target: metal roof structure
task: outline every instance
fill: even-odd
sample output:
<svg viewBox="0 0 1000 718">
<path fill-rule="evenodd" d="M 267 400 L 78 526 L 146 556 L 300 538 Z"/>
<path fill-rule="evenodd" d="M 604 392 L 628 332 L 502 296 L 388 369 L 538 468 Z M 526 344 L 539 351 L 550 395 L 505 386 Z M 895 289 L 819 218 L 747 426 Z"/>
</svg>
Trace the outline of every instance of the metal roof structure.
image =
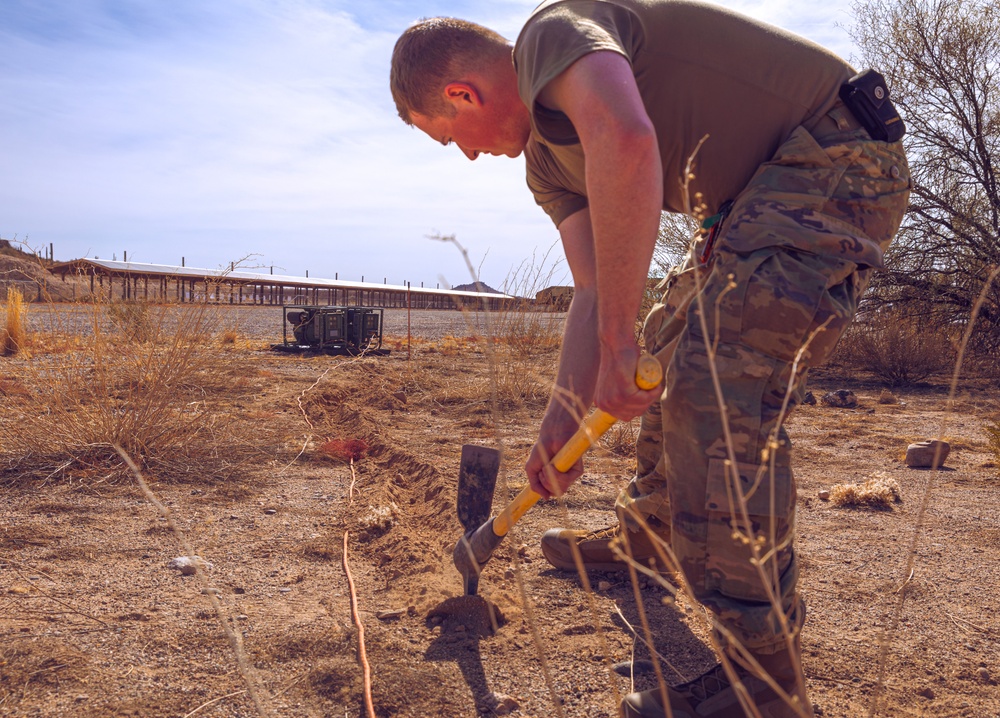
<svg viewBox="0 0 1000 718">
<path fill-rule="evenodd" d="M 471 301 L 497 304 L 517 298 L 506 294 L 434 288 L 405 285 L 286 275 L 247 271 L 235 267 L 218 269 L 86 258 L 55 263 L 49 270 L 65 278 L 69 275 L 90 277 L 92 289 L 96 277 L 102 285 L 107 277 L 111 292 L 116 279 L 121 281 L 122 297 L 136 297 L 141 290 L 148 295 L 149 281 L 158 281 L 160 298 L 166 299 L 169 292 L 181 301 L 196 301 L 200 299 L 222 301 L 220 288 L 229 288 L 229 303 L 243 303 L 249 301 L 272 304 L 317 304 L 325 293 L 329 304 L 369 304 L 375 306 L 407 306 L 407 301 L 414 306 L 432 308 L 452 308 Z M 167 291 L 170 283 L 174 283 L 174 292 Z M 294 291 L 290 301 L 286 290 Z M 234 291 L 239 290 L 238 302 Z M 305 302 L 295 300 L 304 296 Z"/>
</svg>

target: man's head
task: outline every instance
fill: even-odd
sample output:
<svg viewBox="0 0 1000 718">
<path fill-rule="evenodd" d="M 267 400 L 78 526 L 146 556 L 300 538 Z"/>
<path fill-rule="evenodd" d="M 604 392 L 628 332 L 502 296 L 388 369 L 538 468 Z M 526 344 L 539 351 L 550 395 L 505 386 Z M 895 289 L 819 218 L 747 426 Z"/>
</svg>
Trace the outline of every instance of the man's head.
<svg viewBox="0 0 1000 718">
<path fill-rule="evenodd" d="M 517 156 L 523 149 L 530 132 L 527 111 L 518 96 L 510 43 L 496 32 L 471 22 L 450 18 L 423 19 L 407 29 L 397 41 L 392 57 L 390 87 L 399 115 L 406 123 L 417 127 L 442 144 L 456 143 L 471 160 L 483 153 Z"/>
</svg>

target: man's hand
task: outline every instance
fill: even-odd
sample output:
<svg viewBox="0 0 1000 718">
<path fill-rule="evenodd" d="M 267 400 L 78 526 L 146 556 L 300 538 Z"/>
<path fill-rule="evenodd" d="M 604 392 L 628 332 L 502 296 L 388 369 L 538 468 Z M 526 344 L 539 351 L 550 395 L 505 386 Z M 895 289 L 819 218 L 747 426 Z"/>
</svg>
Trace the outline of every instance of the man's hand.
<svg viewBox="0 0 1000 718">
<path fill-rule="evenodd" d="M 556 440 L 540 438 L 533 447 L 525 466 L 525 470 L 531 489 L 546 499 L 557 498 L 563 495 L 575 481 L 583 475 L 583 459 L 579 459 L 567 473 L 558 472 L 551 463 L 553 458 L 565 442 L 575 431 L 578 426 L 574 425 L 565 437 Z"/>
<path fill-rule="evenodd" d="M 596 406 L 621 421 L 627 421 L 644 413 L 650 404 L 659 399 L 662 387 L 646 390 L 640 389 L 636 383 L 636 370 L 641 352 L 633 340 L 629 339 L 615 348 L 602 343 L 600 367 L 596 387 L 594 402 Z"/>
</svg>

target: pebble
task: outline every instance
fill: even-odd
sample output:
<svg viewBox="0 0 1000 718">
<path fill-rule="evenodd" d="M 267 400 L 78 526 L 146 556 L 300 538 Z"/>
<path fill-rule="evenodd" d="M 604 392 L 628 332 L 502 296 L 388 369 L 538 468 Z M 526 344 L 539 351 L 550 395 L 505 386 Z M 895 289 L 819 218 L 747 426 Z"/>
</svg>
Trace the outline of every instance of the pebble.
<svg viewBox="0 0 1000 718">
<path fill-rule="evenodd" d="M 987 684 L 992 682 L 991 675 L 987 668 L 984 667 L 979 669 L 978 673 L 979 677 L 982 682 Z"/>
<path fill-rule="evenodd" d="M 489 707 L 496 715 L 500 716 L 507 715 L 514 711 L 519 709 L 520 705 L 516 698 L 508 695 L 494 692 L 489 694 Z"/>
<path fill-rule="evenodd" d="M 182 575 L 194 575 L 197 571 L 195 567 L 210 571 L 213 567 L 211 563 L 206 561 L 198 555 L 193 556 L 183 556 L 177 557 L 168 562 L 167 567 L 179 570 Z"/>
<path fill-rule="evenodd" d="M 818 497 L 820 500 L 827 501 L 830 499 L 830 490 L 822 490 L 818 492 Z"/>
<path fill-rule="evenodd" d="M 655 672 L 655 668 L 651 660 L 643 659 L 637 659 L 633 661 L 624 661 L 616 663 L 612 666 L 613 670 L 620 675 L 625 676 L 650 674 Z"/>
<path fill-rule="evenodd" d="M 849 390 L 837 390 L 823 395 L 821 401 L 828 406 L 838 408 L 855 408 L 858 404 L 856 396 Z"/>
<path fill-rule="evenodd" d="M 217 588 L 210 587 L 202 589 L 201 593 L 204 595 L 220 595 L 221 591 Z"/>
<path fill-rule="evenodd" d="M 281 593 L 287 593 L 291 592 L 292 589 L 290 588 L 280 588 L 279 591 Z"/>
<path fill-rule="evenodd" d="M 380 620 L 388 620 L 400 618 L 406 611 L 406 609 L 395 609 L 393 610 L 385 610 L 376 612 L 376 618 Z"/>
<path fill-rule="evenodd" d="M 604 592 L 609 590 L 613 586 L 610 582 L 603 580 L 599 581 L 597 587 L 599 591 Z"/>
<path fill-rule="evenodd" d="M 276 509 L 270 508 L 264 511 L 265 514 L 269 515 L 273 515 L 277 513 Z"/>
</svg>

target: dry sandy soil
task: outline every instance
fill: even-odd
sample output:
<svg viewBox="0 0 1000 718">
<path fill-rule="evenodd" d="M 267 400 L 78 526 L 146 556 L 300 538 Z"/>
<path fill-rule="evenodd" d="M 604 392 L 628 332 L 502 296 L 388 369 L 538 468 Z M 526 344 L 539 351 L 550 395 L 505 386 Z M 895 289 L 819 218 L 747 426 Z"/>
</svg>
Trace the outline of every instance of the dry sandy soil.
<svg viewBox="0 0 1000 718">
<path fill-rule="evenodd" d="M 597 528 L 609 522 L 613 497 L 635 465 L 625 449 L 629 426 L 590 453 L 587 474 L 563 501 L 539 504 L 515 527 L 482 576 L 479 593 L 497 606 L 505 621 L 495 633 L 461 597 L 463 585 L 450 556 L 461 531 L 454 506 L 462 444 L 501 445 L 504 459 L 494 506 L 499 509 L 524 484 L 519 468 L 530 447 L 556 356 L 551 350 L 520 358 L 495 374 L 502 406 L 492 409 L 490 361 L 455 313 L 422 313 L 411 325 L 416 336 L 407 352 L 405 312 L 390 313 L 386 321 L 392 355 L 378 358 L 296 357 L 267 351 L 280 332 L 276 309 L 227 313 L 217 326 L 236 326 L 238 337 L 206 342 L 202 350 L 219 360 L 199 391 L 214 408 L 213 452 L 196 471 L 181 465 L 192 452 L 145 462 L 141 473 L 171 517 L 165 518 L 120 463 L 46 454 L 44 435 L 35 447 L 0 446 L 0 713 L 4 716 L 364 716 L 364 680 L 346 566 L 352 576 L 376 716 L 615 716 L 619 694 L 655 684 L 643 661 L 651 652 L 633 638 L 627 625 L 640 626 L 628 574 L 593 575 L 589 592 L 578 577 L 549 568 L 538 548 L 540 534 L 553 525 Z M 854 410 L 804 405 L 791 420 L 799 486 L 798 544 L 809 611 L 803 640 L 805 672 L 817 716 L 1000 716 L 1000 510 L 1000 473 L 982 425 L 997 416 L 996 386 L 963 384 L 952 412 L 946 415 L 946 380 L 896 392 L 897 404 L 878 403 L 882 386 L 855 375 L 828 370 L 810 378 L 813 393 L 850 388 L 860 401 Z M 641 592 L 668 681 L 679 682 L 713 664 L 699 608 L 648 582 Z M 0 358 L 0 397 L 9 423 L 13 398 L 31 396 L 46 367 L 73 360 L 73 351 L 43 341 L 31 359 Z M 839 507 L 818 498 L 821 490 L 878 476 L 897 481 L 902 501 L 882 510 Z M 908 469 L 902 461 L 907 443 L 942 435 L 953 449 L 940 471 Z M 169 563 L 186 552 L 179 535 L 212 566 L 200 575 L 184 576 Z M 34 313 L 40 333 L 69 326 Z M 634 680 L 612 669 L 636 657 Z"/>
</svg>

